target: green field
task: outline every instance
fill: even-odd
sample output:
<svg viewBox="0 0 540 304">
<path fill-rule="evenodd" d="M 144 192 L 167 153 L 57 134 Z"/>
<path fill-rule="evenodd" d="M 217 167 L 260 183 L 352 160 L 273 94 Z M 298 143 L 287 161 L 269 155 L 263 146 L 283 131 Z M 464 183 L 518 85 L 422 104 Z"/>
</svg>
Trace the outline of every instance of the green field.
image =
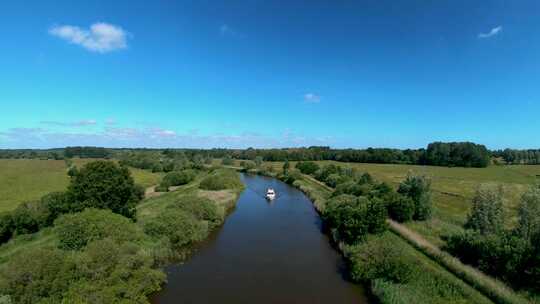
<svg viewBox="0 0 540 304">
<path fill-rule="evenodd" d="M 69 180 L 66 163 L 62 160 L 15 159 L 0 159 L 0 212 L 12 210 L 20 203 L 26 201 L 36 200 L 45 194 L 55 191 L 63 191 L 67 187 Z M 160 174 L 152 173 L 148 171 L 139 169 L 131 168 L 131 171 L 136 183 L 144 187 L 148 187 L 157 184 L 161 178 Z M 73 163 L 79 167 L 93 160 L 89 159 L 74 159 Z"/>
<path fill-rule="evenodd" d="M 347 166 L 355 168 L 362 172 L 367 172 L 380 181 L 384 181 L 397 188 L 398 184 L 405 179 L 408 172 L 423 174 L 431 178 L 432 184 L 434 210 L 432 219 L 424 222 L 412 222 L 405 224 L 410 228 L 425 236 L 428 240 L 437 245 L 442 245 L 441 235 L 461 230 L 470 208 L 472 198 L 477 187 L 483 183 L 494 183 L 502 185 L 504 190 L 507 225 L 513 226 L 517 218 L 517 208 L 519 204 L 521 194 L 531 185 L 540 181 L 540 165 L 490 166 L 486 168 L 471 168 L 426 166 L 412 165 L 383 164 L 347 163 L 331 161 L 318 161 L 319 166 L 332 163 L 341 166 Z M 276 172 L 282 170 L 283 162 L 265 163 L 265 166 L 271 165 Z M 293 168 L 296 162 L 291 162 Z"/>
</svg>

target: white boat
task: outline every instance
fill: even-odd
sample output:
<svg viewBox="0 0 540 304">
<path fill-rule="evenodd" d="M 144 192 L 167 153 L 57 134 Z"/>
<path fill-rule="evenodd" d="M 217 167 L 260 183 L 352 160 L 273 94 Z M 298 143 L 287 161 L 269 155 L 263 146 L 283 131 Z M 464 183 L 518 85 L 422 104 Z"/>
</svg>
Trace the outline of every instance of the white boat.
<svg viewBox="0 0 540 304">
<path fill-rule="evenodd" d="M 267 188 L 266 198 L 270 200 L 273 200 L 275 198 L 276 194 L 274 190 L 275 189 L 270 188 L 268 190 Z"/>
</svg>

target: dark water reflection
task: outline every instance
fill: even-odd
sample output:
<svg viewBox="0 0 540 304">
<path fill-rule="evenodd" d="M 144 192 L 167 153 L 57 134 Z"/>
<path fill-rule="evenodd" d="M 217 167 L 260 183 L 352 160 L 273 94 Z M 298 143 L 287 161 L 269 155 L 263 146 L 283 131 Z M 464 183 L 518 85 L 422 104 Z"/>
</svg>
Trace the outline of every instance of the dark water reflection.
<svg viewBox="0 0 540 304">
<path fill-rule="evenodd" d="M 298 190 L 272 178 L 248 175 L 241 176 L 247 187 L 240 197 L 235 210 L 227 219 L 222 229 L 201 245 L 197 252 L 185 264 L 167 267 L 168 283 L 163 290 L 152 299 L 152 303 L 360 303 L 368 303 L 363 288 L 349 282 L 344 277 L 345 264 L 342 258 L 331 246 L 327 236 L 321 232 L 322 223 L 308 198 Z M 270 204 L 264 197 L 265 190 L 271 186 L 277 193 L 277 198 Z"/>
</svg>

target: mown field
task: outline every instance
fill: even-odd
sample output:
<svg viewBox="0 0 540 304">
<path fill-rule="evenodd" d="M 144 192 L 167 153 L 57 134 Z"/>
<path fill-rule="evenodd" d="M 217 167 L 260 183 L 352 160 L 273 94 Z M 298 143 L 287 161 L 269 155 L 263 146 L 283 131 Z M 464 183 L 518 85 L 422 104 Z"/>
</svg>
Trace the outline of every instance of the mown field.
<svg viewBox="0 0 540 304">
<path fill-rule="evenodd" d="M 22 202 L 36 200 L 47 193 L 55 191 L 63 191 L 67 187 L 69 180 L 66 163 L 62 160 L 15 159 L 0 159 L 0 212 L 12 210 Z M 145 188 L 158 183 L 162 175 L 139 169 L 131 168 L 130 169 L 136 182 Z M 73 163 L 79 167 L 94 159 L 73 159 Z"/>
</svg>

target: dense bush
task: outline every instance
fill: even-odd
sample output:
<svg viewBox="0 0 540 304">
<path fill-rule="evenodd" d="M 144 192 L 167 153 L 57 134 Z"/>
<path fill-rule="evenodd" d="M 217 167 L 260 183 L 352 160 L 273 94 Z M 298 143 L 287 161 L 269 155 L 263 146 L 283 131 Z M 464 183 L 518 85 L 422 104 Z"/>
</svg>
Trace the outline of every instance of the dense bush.
<svg viewBox="0 0 540 304">
<path fill-rule="evenodd" d="M 147 221 L 144 225 L 144 232 L 155 238 L 167 238 L 174 249 L 179 249 L 192 243 L 203 239 L 208 234 L 208 225 L 198 220 L 190 213 L 180 209 L 170 209 Z"/>
<path fill-rule="evenodd" d="M 345 253 L 349 263 L 350 274 L 352 279 L 359 282 L 370 282 L 377 279 L 381 279 L 396 283 L 407 283 L 414 273 L 414 269 L 412 265 L 412 261 L 406 259 L 401 247 L 395 245 L 390 238 L 383 236 L 378 237 L 371 237 L 365 242 L 359 245 L 348 248 Z"/>
<path fill-rule="evenodd" d="M 540 235 L 540 187 L 532 187 L 522 195 L 521 202 L 518 213 L 519 213 L 519 218 L 517 230 L 518 234 L 523 238 L 527 240 L 531 240 L 536 235 Z"/>
<path fill-rule="evenodd" d="M 13 224 L 12 215 L 10 212 L 5 212 L 0 214 L 0 244 L 6 242 L 12 237 L 14 230 Z"/>
<path fill-rule="evenodd" d="M 387 218 L 386 208 L 383 202 L 377 199 L 369 199 L 365 197 L 357 197 L 346 194 L 334 197 L 327 202 L 326 207 L 323 213 L 323 217 L 331 229 L 335 239 L 343 241 L 348 244 L 354 244 L 363 241 L 368 233 L 380 233 L 386 230 L 386 216 Z"/>
<path fill-rule="evenodd" d="M 299 170 L 304 174 L 306 174 L 310 175 L 315 173 L 320 168 L 318 164 L 314 162 L 310 161 L 304 161 L 306 162 L 301 161 L 296 164 L 295 168 Z"/>
<path fill-rule="evenodd" d="M 431 181 L 427 177 L 418 175 L 408 174 L 405 180 L 399 185 L 398 192 L 399 193 L 409 198 L 413 201 L 415 206 L 414 211 L 413 220 L 425 220 L 431 217 L 432 210 L 431 193 L 430 189 L 431 185 Z"/>
<path fill-rule="evenodd" d="M 412 220 L 415 212 L 415 205 L 414 201 L 410 198 L 402 195 L 394 195 L 388 204 L 388 212 L 390 217 L 395 220 L 399 222 L 406 222 Z"/>
<path fill-rule="evenodd" d="M 239 177 L 238 173 L 234 171 L 230 170 L 216 170 L 202 180 L 200 184 L 200 188 L 206 190 L 214 190 L 235 189 L 243 187 L 243 184 Z"/>
<path fill-rule="evenodd" d="M 55 221 L 55 232 L 58 236 L 59 240 L 59 248 L 66 250 L 79 250 L 86 246 L 91 241 L 110 238 L 118 242 L 136 241 L 144 238 L 136 225 L 128 219 L 120 215 L 115 214 L 108 210 L 90 209 L 83 210 L 83 212 L 63 215 Z"/>
<path fill-rule="evenodd" d="M 531 258 L 533 257 L 534 249 L 531 243 L 508 232 L 503 233 L 499 235 L 494 234 L 484 235 L 477 231 L 468 230 L 462 233 L 456 234 L 451 236 L 445 237 L 446 243 L 445 250 L 458 257 L 465 263 L 470 264 L 489 274 L 504 280 L 510 282 L 515 286 L 525 286 L 529 285 L 528 281 L 533 281 L 534 277 L 529 270 L 534 268 Z"/>
<path fill-rule="evenodd" d="M 144 197 L 144 189 L 136 185 L 127 168 L 108 161 L 97 161 L 86 164 L 71 181 L 67 191 L 67 199 L 72 204 L 71 211 L 80 211 L 87 207 L 103 209 L 108 209 L 114 212 L 134 219 L 136 215 L 135 205 Z"/>
<path fill-rule="evenodd" d="M 465 227 L 478 231 L 482 234 L 498 233 L 504 228 L 503 225 L 504 218 L 503 211 L 503 196 L 502 187 L 487 184 L 483 184 L 478 188 L 472 201 L 472 209 L 467 219 Z"/>
<path fill-rule="evenodd" d="M 153 259 L 135 244 L 127 243 L 119 244 L 109 238 L 89 243 L 84 251 L 69 253 L 53 248 L 35 248 L 24 251 L 10 259 L 0 273 L 0 290 L 9 295 L 14 303 L 147 303 L 147 296 L 159 290 L 165 279 L 165 275 L 162 271 L 152 269 Z"/>
<path fill-rule="evenodd" d="M 29 202 L 20 204 L 11 214 L 11 219 L 13 227 L 13 233 L 18 235 L 23 234 L 33 233 L 38 231 L 42 228 L 46 227 L 50 214 L 50 213 L 46 206 L 42 204 L 38 201 L 34 202 Z"/>
<path fill-rule="evenodd" d="M 197 174 L 198 173 L 194 170 L 190 169 L 185 169 L 187 170 L 178 171 L 174 171 L 166 174 L 163 178 L 161 185 L 166 186 L 178 186 L 186 184 L 194 180 Z"/>
<path fill-rule="evenodd" d="M 215 203 L 209 199 L 195 196 L 186 196 L 179 199 L 172 207 L 174 208 L 178 208 L 191 214 L 198 220 L 203 220 L 209 222 L 211 227 L 219 225 L 223 221 L 224 214 L 220 211 Z"/>
</svg>

